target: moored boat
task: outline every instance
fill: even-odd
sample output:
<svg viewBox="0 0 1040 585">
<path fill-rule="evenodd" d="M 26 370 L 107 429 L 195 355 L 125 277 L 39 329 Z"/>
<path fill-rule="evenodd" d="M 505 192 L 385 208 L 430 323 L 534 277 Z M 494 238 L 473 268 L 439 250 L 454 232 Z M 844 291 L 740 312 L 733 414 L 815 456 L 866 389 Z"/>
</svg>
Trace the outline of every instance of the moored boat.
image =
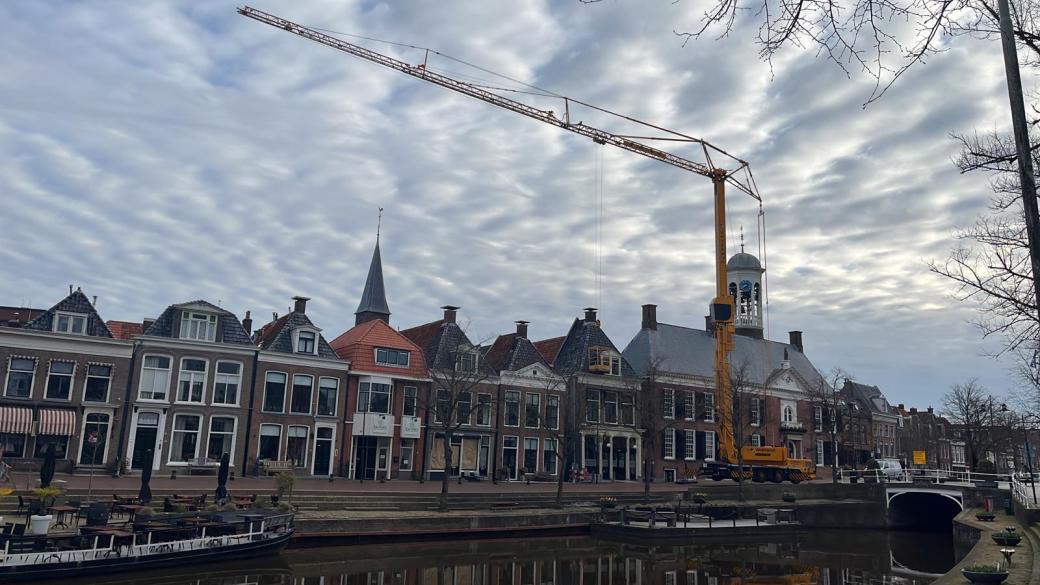
<svg viewBox="0 0 1040 585">
<path fill-rule="evenodd" d="M 23 580 L 39 581 L 134 570 L 142 570 L 187 563 L 224 562 L 276 553 L 286 546 L 294 531 L 294 514 L 269 510 L 246 510 L 235 512 L 197 513 L 166 515 L 123 525 L 84 526 L 78 534 L 25 535 L 5 536 L 0 565 L 0 582 Z"/>
</svg>

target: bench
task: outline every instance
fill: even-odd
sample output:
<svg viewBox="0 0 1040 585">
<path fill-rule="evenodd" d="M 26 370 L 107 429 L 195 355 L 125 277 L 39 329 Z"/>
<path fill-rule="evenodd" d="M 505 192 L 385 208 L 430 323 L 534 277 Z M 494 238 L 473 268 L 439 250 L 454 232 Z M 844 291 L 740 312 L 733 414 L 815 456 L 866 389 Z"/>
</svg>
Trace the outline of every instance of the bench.
<svg viewBox="0 0 1040 585">
<path fill-rule="evenodd" d="M 293 462 L 290 460 L 279 460 L 265 459 L 260 461 L 262 470 L 266 475 L 270 475 L 273 473 L 288 472 L 292 472 L 293 468 Z"/>
<path fill-rule="evenodd" d="M 219 461 L 211 460 L 204 456 L 202 456 L 188 461 L 187 475 L 215 475 L 218 470 Z"/>
<path fill-rule="evenodd" d="M 511 501 L 509 502 L 497 502 L 490 505 L 490 510 L 497 510 L 514 509 L 519 507 L 520 503 L 516 501 Z"/>
</svg>

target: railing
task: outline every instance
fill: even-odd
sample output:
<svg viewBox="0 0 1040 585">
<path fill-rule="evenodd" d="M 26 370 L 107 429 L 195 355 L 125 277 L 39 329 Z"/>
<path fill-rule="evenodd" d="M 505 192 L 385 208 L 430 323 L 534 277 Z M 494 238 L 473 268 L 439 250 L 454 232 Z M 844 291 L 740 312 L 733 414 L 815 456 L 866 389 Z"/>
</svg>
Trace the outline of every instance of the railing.
<svg viewBox="0 0 1040 585">
<path fill-rule="evenodd" d="M 838 469 L 839 482 L 850 483 L 855 480 L 871 483 L 907 483 L 920 482 L 974 485 L 983 482 L 989 483 L 991 487 L 1008 489 L 1005 484 L 1013 484 L 1013 474 L 997 474 L 937 469 L 910 468 L 899 471 L 887 471 L 882 469 L 848 470 Z"/>
<path fill-rule="evenodd" d="M 1028 509 L 1040 509 L 1040 505 L 1037 501 L 1036 484 L 1037 479 L 1033 476 L 1028 483 L 1021 481 L 1018 477 L 1013 475 L 1011 479 L 1011 491 L 1016 502 Z"/>
</svg>

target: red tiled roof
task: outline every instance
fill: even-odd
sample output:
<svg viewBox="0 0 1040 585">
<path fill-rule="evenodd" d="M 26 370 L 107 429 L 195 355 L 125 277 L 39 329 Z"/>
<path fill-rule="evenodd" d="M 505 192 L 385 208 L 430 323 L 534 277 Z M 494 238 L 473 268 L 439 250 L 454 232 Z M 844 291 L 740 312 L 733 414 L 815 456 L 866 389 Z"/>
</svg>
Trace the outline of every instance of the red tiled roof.
<svg viewBox="0 0 1040 585">
<path fill-rule="evenodd" d="M 24 324 L 30 321 L 46 311 L 46 309 L 36 309 L 24 307 L 16 307 L 0 306 L 0 325 L 5 325 L 12 320 L 20 324 Z"/>
<path fill-rule="evenodd" d="M 428 374 L 423 350 L 400 332 L 396 331 L 383 321 L 376 319 L 356 326 L 345 332 L 332 341 L 330 345 L 339 357 L 350 361 L 352 370 L 384 373 L 391 376 L 404 374 L 412 377 L 427 378 Z M 376 364 L 374 352 L 375 347 L 406 350 L 412 353 L 408 367 L 395 367 Z"/>
<path fill-rule="evenodd" d="M 400 333 L 422 348 L 427 348 L 430 342 L 440 329 L 444 322 L 443 319 L 400 331 Z"/>
<path fill-rule="evenodd" d="M 553 365 L 557 354 L 560 348 L 563 344 L 566 338 L 564 335 L 559 337 L 533 342 L 533 344 L 543 358 L 548 364 Z"/>
<path fill-rule="evenodd" d="M 504 363 L 512 347 L 516 334 L 515 332 L 510 334 L 502 335 L 498 336 L 487 352 L 485 359 L 496 371 L 502 371 L 508 364 Z"/>
<path fill-rule="evenodd" d="M 290 312 L 277 319 L 264 325 L 258 330 L 255 341 L 258 347 L 265 348 L 278 334 L 291 314 Z"/>
<path fill-rule="evenodd" d="M 130 340 L 137 336 L 142 335 L 144 331 L 143 323 L 111 320 L 106 322 L 106 324 L 115 339 Z"/>
</svg>

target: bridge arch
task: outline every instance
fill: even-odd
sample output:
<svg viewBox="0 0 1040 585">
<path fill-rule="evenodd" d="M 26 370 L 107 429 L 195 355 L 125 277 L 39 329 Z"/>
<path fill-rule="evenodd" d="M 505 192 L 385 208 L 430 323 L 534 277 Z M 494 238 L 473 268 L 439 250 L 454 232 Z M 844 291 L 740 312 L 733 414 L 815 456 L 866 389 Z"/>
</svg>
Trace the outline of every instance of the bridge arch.
<svg viewBox="0 0 1040 585">
<path fill-rule="evenodd" d="M 948 530 L 954 517 L 964 509 L 964 496 L 960 490 L 917 488 L 888 488 L 886 494 L 889 526 L 895 528 L 909 528 L 943 530 Z"/>
</svg>

